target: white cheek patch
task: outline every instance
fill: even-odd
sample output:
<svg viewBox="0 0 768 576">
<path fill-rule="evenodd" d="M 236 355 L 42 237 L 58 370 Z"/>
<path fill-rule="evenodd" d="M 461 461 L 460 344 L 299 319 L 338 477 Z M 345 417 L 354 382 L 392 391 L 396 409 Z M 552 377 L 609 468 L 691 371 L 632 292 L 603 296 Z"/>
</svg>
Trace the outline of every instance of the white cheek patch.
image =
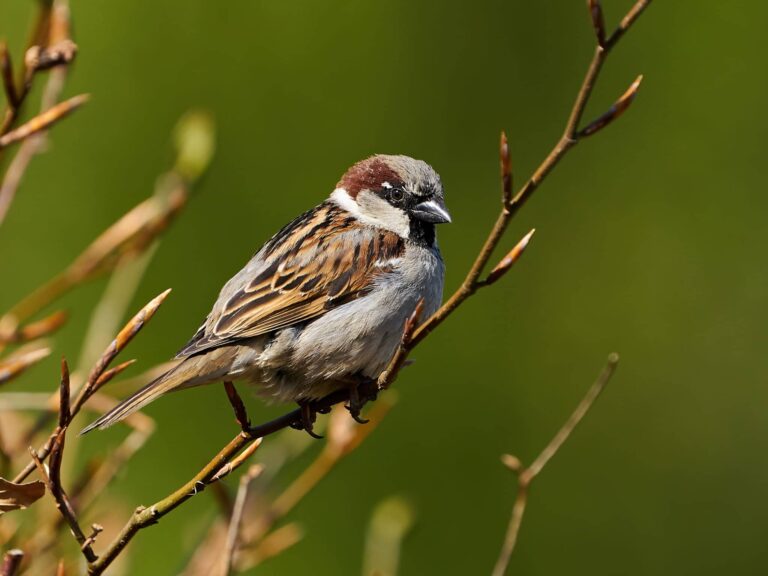
<svg viewBox="0 0 768 576">
<path fill-rule="evenodd" d="M 403 238 L 409 238 L 410 224 L 408 216 L 404 211 L 393 206 L 369 191 L 363 191 L 359 193 L 356 200 L 352 198 L 344 188 L 338 188 L 332 193 L 331 198 L 336 204 L 353 215 L 360 221 L 366 224 L 394 232 Z"/>
</svg>

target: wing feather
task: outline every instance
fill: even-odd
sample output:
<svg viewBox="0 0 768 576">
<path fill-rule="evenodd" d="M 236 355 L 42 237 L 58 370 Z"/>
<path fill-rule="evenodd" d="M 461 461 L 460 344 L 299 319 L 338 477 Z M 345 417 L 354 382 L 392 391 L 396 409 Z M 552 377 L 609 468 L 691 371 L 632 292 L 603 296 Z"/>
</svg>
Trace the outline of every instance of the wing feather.
<svg viewBox="0 0 768 576">
<path fill-rule="evenodd" d="M 248 265 L 225 286 L 205 324 L 177 357 L 189 356 L 242 339 L 251 338 L 315 319 L 331 309 L 365 294 L 380 275 L 391 271 L 395 260 L 400 257 L 405 248 L 404 241 L 394 233 L 374 229 L 363 225 L 332 202 L 326 202 L 287 225 L 260 250 Z"/>
</svg>

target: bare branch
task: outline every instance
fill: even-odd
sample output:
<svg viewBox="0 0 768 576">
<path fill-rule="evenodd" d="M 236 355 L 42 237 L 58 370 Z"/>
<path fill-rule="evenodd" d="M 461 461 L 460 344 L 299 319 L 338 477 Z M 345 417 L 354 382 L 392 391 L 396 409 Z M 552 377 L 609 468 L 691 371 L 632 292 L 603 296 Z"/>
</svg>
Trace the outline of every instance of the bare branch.
<svg viewBox="0 0 768 576">
<path fill-rule="evenodd" d="M 218 472 L 255 438 L 241 432 L 226 446 L 199 472 L 190 480 L 172 494 L 150 506 L 137 508 L 129 521 L 100 557 L 88 565 L 88 575 L 95 575 L 102 574 L 132 539 L 138 531 L 150 525 L 158 523 L 161 518 L 182 504 L 189 499 L 203 491 L 208 485 L 216 480 Z"/>
<path fill-rule="evenodd" d="M 24 556 L 24 551 L 17 549 L 12 549 L 5 553 L 0 571 L 0 576 L 16 576 L 23 560 Z"/>
<path fill-rule="evenodd" d="M 500 140 L 500 168 L 502 188 L 502 203 L 504 207 L 508 207 L 512 199 L 512 191 L 513 185 L 511 161 L 508 140 L 506 134 L 502 130 Z"/>
<path fill-rule="evenodd" d="M 600 0 L 588 0 L 588 5 L 598 44 L 601 47 L 605 47 L 606 41 L 606 35 L 604 17 Z"/>
<path fill-rule="evenodd" d="M 621 21 L 618 27 L 611 35 L 606 42 L 606 48 L 612 48 L 630 28 L 635 22 L 646 8 L 650 5 L 651 0 L 637 0 L 633 6 Z"/>
<path fill-rule="evenodd" d="M 0 137 L 0 149 L 4 148 L 13 143 L 17 142 L 46 129 L 52 125 L 70 114 L 88 101 L 89 95 L 83 94 L 71 98 L 54 106 L 30 120 L 15 130 L 11 131 Z"/>
<path fill-rule="evenodd" d="M 488 276 L 481 284 L 485 286 L 488 286 L 493 284 L 509 271 L 512 267 L 523 254 L 536 229 L 531 229 L 513 248 L 491 271 Z"/>
<path fill-rule="evenodd" d="M 61 372 L 60 387 L 59 425 L 60 428 L 65 428 L 69 423 L 71 419 L 70 402 L 70 374 L 68 365 L 65 358 L 62 358 L 60 368 Z"/>
<path fill-rule="evenodd" d="M 65 39 L 57 43 L 57 44 L 45 47 L 35 46 L 30 47 L 25 54 L 25 65 L 27 69 L 27 74 L 50 69 L 54 67 L 71 63 L 75 58 L 78 49 L 76 44 L 66 37 Z"/>
<path fill-rule="evenodd" d="M 8 107 L 12 109 L 18 107 L 18 97 L 13 77 L 13 68 L 12 61 L 8 52 L 7 45 L 4 41 L 0 43 L 0 71 L 2 74 L 2 79 L 6 96 Z"/>
<path fill-rule="evenodd" d="M 56 473 L 56 481 L 47 471 L 45 466 L 38 457 L 34 449 L 30 447 L 29 451 L 35 466 L 36 466 L 42 479 L 55 499 L 57 508 L 65 519 L 78 543 L 87 561 L 94 562 L 97 558 L 80 526 L 71 503 L 58 478 L 58 470 Z M 63 440 L 65 434 L 65 430 L 58 436 L 61 440 L 55 444 L 54 450 L 58 450 L 63 449 Z M 52 455 L 52 463 L 55 459 L 60 463 L 60 458 L 54 459 Z"/>
<path fill-rule="evenodd" d="M 262 473 L 263 469 L 259 464 L 250 467 L 246 473 L 241 476 L 238 491 L 232 512 L 227 534 L 226 546 L 224 555 L 223 576 L 228 576 L 231 574 L 235 556 L 240 540 L 240 532 L 243 513 L 252 481 Z"/>
<path fill-rule="evenodd" d="M 125 326 L 105 350 L 91 371 L 86 382 L 80 390 L 75 400 L 72 404 L 70 418 L 78 414 L 83 405 L 98 389 L 104 383 L 126 366 L 122 365 L 117 367 L 111 376 L 104 374 L 109 365 L 153 316 L 170 292 L 170 288 L 159 295 L 142 308 Z M 42 462 L 49 454 L 61 430 L 57 427 L 43 446 L 36 453 L 36 458 Z M 19 482 L 28 476 L 35 467 L 35 463 L 31 462 L 17 475 L 14 481 Z"/>
<path fill-rule="evenodd" d="M 0 334 L 0 346 L 5 344 L 26 342 L 47 336 L 59 329 L 67 321 L 67 314 L 63 311 L 58 311 L 40 320 L 18 328 L 12 332 L 5 334 Z"/>
<path fill-rule="evenodd" d="M 518 479 L 518 490 L 504 542 L 493 572 L 492 576 L 505 576 L 511 557 L 516 545 L 521 524 L 526 507 L 529 488 L 532 482 L 570 436 L 575 428 L 588 412 L 615 372 L 619 359 L 618 354 L 611 354 L 605 367 L 571 415 L 544 449 L 529 467 L 524 467 L 517 457 L 507 454 L 502 457 L 503 464 L 515 473 Z"/>
<path fill-rule="evenodd" d="M 47 357 L 50 353 L 50 349 L 46 347 L 35 349 L 25 353 L 9 358 L 4 362 L 0 362 L 0 385 L 12 379 L 36 363 Z"/>
<path fill-rule="evenodd" d="M 593 121 L 584 128 L 579 131 L 579 137 L 585 137 L 593 135 L 607 126 L 624 113 L 634 100 L 643 78 L 641 74 L 611 107 L 608 111 Z"/>
<path fill-rule="evenodd" d="M 212 479 L 213 483 L 227 476 L 245 462 L 262 444 L 262 438 L 257 438 L 240 453 L 228 462 L 216 473 Z"/>
</svg>

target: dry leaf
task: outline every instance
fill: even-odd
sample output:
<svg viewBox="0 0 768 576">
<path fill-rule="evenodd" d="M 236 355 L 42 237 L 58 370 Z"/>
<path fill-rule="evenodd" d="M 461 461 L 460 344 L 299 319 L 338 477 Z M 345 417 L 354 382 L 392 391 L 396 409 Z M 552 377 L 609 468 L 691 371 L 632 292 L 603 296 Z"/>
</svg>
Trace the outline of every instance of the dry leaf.
<svg viewBox="0 0 768 576">
<path fill-rule="evenodd" d="M 45 492 L 45 486 L 43 482 L 39 481 L 35 481 L 23 484 L 17 484 L 0 477 L 0 515 L 8 511 L 25 508 L 43 496 Z"/>
</svg>

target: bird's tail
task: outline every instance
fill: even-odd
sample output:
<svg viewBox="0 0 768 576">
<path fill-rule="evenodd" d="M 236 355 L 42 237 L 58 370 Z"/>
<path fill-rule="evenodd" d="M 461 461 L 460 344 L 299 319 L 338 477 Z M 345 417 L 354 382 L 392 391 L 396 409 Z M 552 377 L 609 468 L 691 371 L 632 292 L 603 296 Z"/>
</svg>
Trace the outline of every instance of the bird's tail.
<svg viewBox="0 0 768 576">
<path fill-rule="evenodd" d="M 102 430 L 122 420 L 168 392 L 208 383 L 218 380 L 226 375 L 231 356 L 225 348 L 220 348 L 209 354 L 187 358 L 139 390 L 83 429 L 81 435 L 96 429 Z"/>
</svg>

